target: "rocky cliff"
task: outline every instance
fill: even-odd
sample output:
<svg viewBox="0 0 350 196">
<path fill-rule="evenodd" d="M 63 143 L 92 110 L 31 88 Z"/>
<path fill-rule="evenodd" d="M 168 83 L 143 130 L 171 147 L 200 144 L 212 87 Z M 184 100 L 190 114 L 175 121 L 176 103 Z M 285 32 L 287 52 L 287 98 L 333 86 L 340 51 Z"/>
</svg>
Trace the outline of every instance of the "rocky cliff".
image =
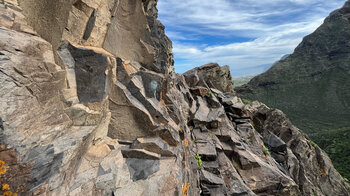
<svg viewBox="0 0 350 196">
<path fill-rule="evenodd" d="M 279 62 L 266 72 L 253 78 L 248 85 L 236 89 L 239 95 L 248 99 L 261 101 L 271 107 L 278 108 L 285 112 L 291 119 L 293 123 L 310 135 L 314 141 L 329 153 L 337 168 L 342 174 L 348 178 L 350 177 L 350 148 L 348 144 L 350 140 L 350 57 L 350 1 L 347 1 L 343 7 L 333 12 L 327 17 L 322 25 L 313 33 L 305 37 L 292 54 Z"/>
<path fill-rule="evenodd" d="M 251 105 L 246 105 L 234 95 L 232 79 L 228 68 L 211 63 L 197 68 L 180 75 L 173 72 L 173 64 L 170 40 L 164 35 L 164 27 L 157 19 L 156 1 L 118 0 L 36 1 L 3 0 L 0 4 L 0 162 L 0 177 L 1 193 L 9 195 L 15 192 L 20 195 L 220 195 L 349 195 L 349 186 L 334 168 L 327 155 L 310 141 L 308 137 L 291 124 L 283 113 L 257 102 Z"/>
</svg>

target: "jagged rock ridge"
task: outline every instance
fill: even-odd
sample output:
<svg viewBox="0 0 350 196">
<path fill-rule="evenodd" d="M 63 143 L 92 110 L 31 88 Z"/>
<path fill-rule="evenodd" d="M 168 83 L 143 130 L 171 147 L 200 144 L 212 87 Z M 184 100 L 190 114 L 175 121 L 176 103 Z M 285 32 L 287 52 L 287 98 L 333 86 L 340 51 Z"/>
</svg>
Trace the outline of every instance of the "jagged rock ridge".
<svg viewBox="0 0 350 196">
<path fill-rule="evenodd" d="M 350 153 L 350 149 L 347 145 L 350 141 L 350 121 L 350 83 L 350 1 L 346 1 L 345 5 L 340 9 L 334 11 L 327 17 L 322 25 L 313 33 L 305 37 L 292 54 L 277 63 L 270 69 L 266 72 L 253 78 L 246 86 L 236 88 L 237 93 L 242 97 L 252 100 L 257 100 L 266 104 L 271 107 L 278 108 L 285 112 L 291 119 L 294 124 L 309 134 L 314 141 L 329 153 L 339 171 L 348 178 L 350 177 L 350 159 L 348 155 Z"/>
<path fill-rule="evenodd" d="M 347 185 L 334 168 L 326 155 L 320 148 L 312 146 L 307 137 L 291 124 L 282 112 L 271 109 L 259 103 L 249 106 L 233 95 L 231 75 L 228 68 L 213 64 L 205 65 L 180 75 L 172 73 L 171 43 L 164 34 L 164 28 L 157 19 L 156 1 L 107 1 L 101 0 L 57 1 L 49 3 L 45 1 L 21 1 L 21 8 L 15 0 L 5 0 L 0 5 L 1 14 L 0 23 L 0 120 L 0 159 L 11 167 L 0 177 L 0 184 L 10 184 L 11 191 L 20 190 L 19 195 L 312 195 L 345 195 L 350 194 Z M 58 14 L 50 11 L 57 7 Z"/>
</svg>

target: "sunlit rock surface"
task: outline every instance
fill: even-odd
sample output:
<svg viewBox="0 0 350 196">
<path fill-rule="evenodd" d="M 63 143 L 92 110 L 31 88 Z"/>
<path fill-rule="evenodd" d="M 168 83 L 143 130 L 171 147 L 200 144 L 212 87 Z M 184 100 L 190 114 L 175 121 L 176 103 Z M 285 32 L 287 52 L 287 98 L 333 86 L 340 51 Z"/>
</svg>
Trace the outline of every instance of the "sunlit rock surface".
<svg viewBox="0 0 350 196">
<path fill-rule="evenodd" d="M 164 34 L 164 28 L 157 19 L 156 1 L 119 1 L 89 0 L 47 2 L 43 1 L 24 1 L 6 0 L 0 3 L 1 16 L 0 25 L 0 159 L 10 166 L 0 180 L 0 184 L 9 184 L 12 191 L 21 190 L 18 194 L 23 195 L 311 195 L 349 195 L 348 186 L 334 168 L 328 157 L 321 149 L 310 144 L 309 138 L 291 124 L 283 113 L 256 102 L 251 105 L 246 105 L 234 95 L 231 76 L 228 68 L 213 64 L 207 64 L 181 75 L 174 73 L 170 41 Z"/>
</svg>

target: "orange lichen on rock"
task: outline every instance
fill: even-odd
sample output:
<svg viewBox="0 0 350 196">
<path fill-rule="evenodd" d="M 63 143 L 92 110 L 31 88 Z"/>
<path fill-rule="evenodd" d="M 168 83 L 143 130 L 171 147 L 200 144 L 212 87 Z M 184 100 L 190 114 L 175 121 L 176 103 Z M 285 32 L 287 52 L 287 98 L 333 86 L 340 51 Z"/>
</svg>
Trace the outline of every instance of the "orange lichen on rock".
<svg viewBox="0 0 350 196">
<path fill-rule="evenodd" d="M 326 173 L 325 169 L 321 168 L 319 168 L 320 172 L 325 175 L 327 175 L 327 171 Z"/>
<path fill-rule="evenodd" d="M 6 172 L 9 167 L 10 166 L 6 166 L 4 161 L 0 160 L 0 175 L 5 174 L 3 173 L 7 173 Z"/>
<path fill-rule="evenodd" d="M 0 195 L 1 196 L 17 196 L 17 193 L 12 193 L 14 192 L 10 191 L 10 185 L 6 184 L 4 184 L 3 183 L 2 188 L 1 190 L 6 192 L 2 192 L 4 193 Z M 6 166 L 4 161 L 0 160 L 0 175 L 5 174 L 3 173 L 7 173 L 6 172 L 9 167 L 10 166 Z"/>
<path fill-rule="evenodd" d="M 164 101 L 161 101 L 162 106 L 163 104 L 163 108 L 164 108 L 166 113 L 169 114 L 168 108 L 167 107 Z"/>
<path fill-rule="evenodd" d="M 3 193 L 4 194 L 0 196 L 17 196 L 17 193 L 13 193 L 12 191 L 7 191 Z"/>
<path fill-rule="evenodd" d="M 188 183 L 186 182 L 183 187 L 182 192 L 182 196 L 187 196 L 188 195 L 187 190 L 188 192 Z"/>
<path fill-rule="evenodd" d="M 3 191 L 8 190 L 10 190 L 10 186 L 7 184 L 3 184 L 2 189 Z"/>
<path fill-rule="evenodd" d="M 185 143 L 186 148 L 188 145 L 188 140 L 186 138 L 184 141 Z"/>
</svg>

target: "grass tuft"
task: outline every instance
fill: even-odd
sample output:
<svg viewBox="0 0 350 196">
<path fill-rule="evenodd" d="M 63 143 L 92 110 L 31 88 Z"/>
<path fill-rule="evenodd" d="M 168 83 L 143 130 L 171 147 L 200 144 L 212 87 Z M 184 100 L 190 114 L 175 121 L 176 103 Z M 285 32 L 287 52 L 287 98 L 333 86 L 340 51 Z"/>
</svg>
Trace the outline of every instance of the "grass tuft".
<svg viewBox="0 0 350 196">
<path fill-rule="evenodd" d="M 245 104 L 249 104 L 249 105 L 253 102 L 247 99 L 244 99 L 243 97 L 242 102 Z"/>
<path fill-rule="evenodd" d="M 262 150 L 265 155 L 270 155 L 269 149 L 264 145 L 262 145 Z"/>
<path fill-rule="evenodd" d="M 194 156 L 197 161 L 198 165 L 198 169 L 201 169 L 202 163 L 201 156 L 197 154 L 194 155 Z"/>
</svg>

